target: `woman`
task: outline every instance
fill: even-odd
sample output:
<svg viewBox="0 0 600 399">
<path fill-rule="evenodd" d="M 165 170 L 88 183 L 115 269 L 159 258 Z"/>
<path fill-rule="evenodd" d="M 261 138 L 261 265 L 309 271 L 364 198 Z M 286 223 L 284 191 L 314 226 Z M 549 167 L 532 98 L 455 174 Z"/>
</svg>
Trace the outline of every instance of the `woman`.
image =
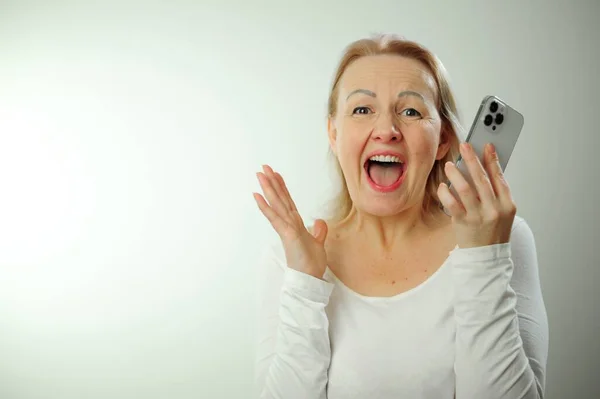
<svg viewBox="0 0 600 399">
<path fill-rule="evenodd" d="M 479 398 L 543 398 L 548 342 L 547 318 L 540 286 L 534 237 L 525 220 L 519 217 L 493 148 L 489 145 L 482 161 L 459 138 L 455 104 L 442 64 L 429 51 L 418 44 L 390 35 L 352 42 L 342 58 L 329 96 L 328 140 L 342 177 L 343 189 L 334 203 L 335 215 L 306 229 L 281 176 L 266 165 L 258 176 L 264 195 L 253 193 L 258 206 L 281 239 L 268 251 L 261 265 L 260 314 L 256 376 L 261 398 L 347 399 L 352 398 Z M 453 164 L 459 150 L 476 182 L 471 186 Z M 446 180 L 456 188 L 456 195 L 449 191 Z"/>
</svg>

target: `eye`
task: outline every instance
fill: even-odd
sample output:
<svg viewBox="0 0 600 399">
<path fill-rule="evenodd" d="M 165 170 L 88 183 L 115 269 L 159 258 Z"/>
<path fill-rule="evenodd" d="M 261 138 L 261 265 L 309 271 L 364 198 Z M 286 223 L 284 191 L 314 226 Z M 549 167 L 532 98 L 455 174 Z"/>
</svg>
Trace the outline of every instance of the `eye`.
<svg viewBox="0 0 600 399">
<path fill-rule="evenodd" d="M 422 115 L 418 111 L 413 108 L 408 108 L 401 112 L 401 115 L 404 115 L 410 117 L 418 117 Z"/>
<path fill-rule="evenodd" d="M 353 109 L 352 114 L 364 114 L 362 115 L 368 114 L 370 110 L 368 107 L 361 106 Z"/>
</svg>

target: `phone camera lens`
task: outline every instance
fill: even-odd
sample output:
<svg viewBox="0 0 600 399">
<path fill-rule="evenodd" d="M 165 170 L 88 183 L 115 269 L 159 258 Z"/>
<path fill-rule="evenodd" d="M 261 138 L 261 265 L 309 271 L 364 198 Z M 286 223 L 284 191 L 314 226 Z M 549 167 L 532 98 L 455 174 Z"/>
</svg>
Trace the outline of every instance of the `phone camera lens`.
<svg viewBox="0 0 600 399">
<path fill-rule="evenodd" d="M 493 120 L 493 119 L 492 115 L 488 114 L 484 119 L 484 123 L 486 126 L 490 126 L 492 124 Z"/>
<path fill-rule="evenodd" d="M 494 101 L 490 104 L 489 108 L 492 113 L 494 113 L 498 110 L 498 106 L 499 107 L 497 102 L 495 101 Z"/>
<path fill-rule="evenodd" d="M 503 119 L 503 114 L 497 114 L 495 119 L 495 123 L 499 125 L 500 124 L 502 124 L 504 117 Z"/>
</svg>

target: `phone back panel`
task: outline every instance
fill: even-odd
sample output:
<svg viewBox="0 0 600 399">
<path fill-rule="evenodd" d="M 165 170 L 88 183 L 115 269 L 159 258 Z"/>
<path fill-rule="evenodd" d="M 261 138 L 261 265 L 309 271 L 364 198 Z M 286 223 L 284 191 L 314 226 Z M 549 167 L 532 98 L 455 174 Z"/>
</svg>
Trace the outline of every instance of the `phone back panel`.
<svg viewBox="0 0 600 399">
<path fill-rule="evenodd" d="M 468 135 L 465 141 L 470 143 L 477 154 L 480 160 L 483 160 L 484 148 L 487 143 L 492 143 L 495 147 L 499 158 L 500 166 L 504 172 L 511 156 L 524 124 L 524 119 L 523 115 L 507 104 L 498 97 L 489 95 L 485 97 L 480 105 Z M 457 162 L 457 166 L 470 183 L 472 182 L 466 165 L 460 156 Z"/>
</svg>

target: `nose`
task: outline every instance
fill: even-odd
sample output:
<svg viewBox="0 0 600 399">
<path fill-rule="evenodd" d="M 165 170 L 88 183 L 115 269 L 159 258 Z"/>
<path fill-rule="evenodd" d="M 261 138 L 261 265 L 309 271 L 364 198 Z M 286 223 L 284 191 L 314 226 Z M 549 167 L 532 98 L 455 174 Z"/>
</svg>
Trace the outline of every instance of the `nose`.
<svg viewBox="0 0 600 399">
<path fill-rule="evenodd" d="M 381 122 L 377 124 L 373 132 L 372 139 L 376 141 L 385 143 L 390 142 L 399 142 L 402 138 L 402 134 L 396 126 L 393 121 L 386 118 L 380 118 L 383 119 L 388 119 L 384 121 L 378 121 Z"/>
</svg>

